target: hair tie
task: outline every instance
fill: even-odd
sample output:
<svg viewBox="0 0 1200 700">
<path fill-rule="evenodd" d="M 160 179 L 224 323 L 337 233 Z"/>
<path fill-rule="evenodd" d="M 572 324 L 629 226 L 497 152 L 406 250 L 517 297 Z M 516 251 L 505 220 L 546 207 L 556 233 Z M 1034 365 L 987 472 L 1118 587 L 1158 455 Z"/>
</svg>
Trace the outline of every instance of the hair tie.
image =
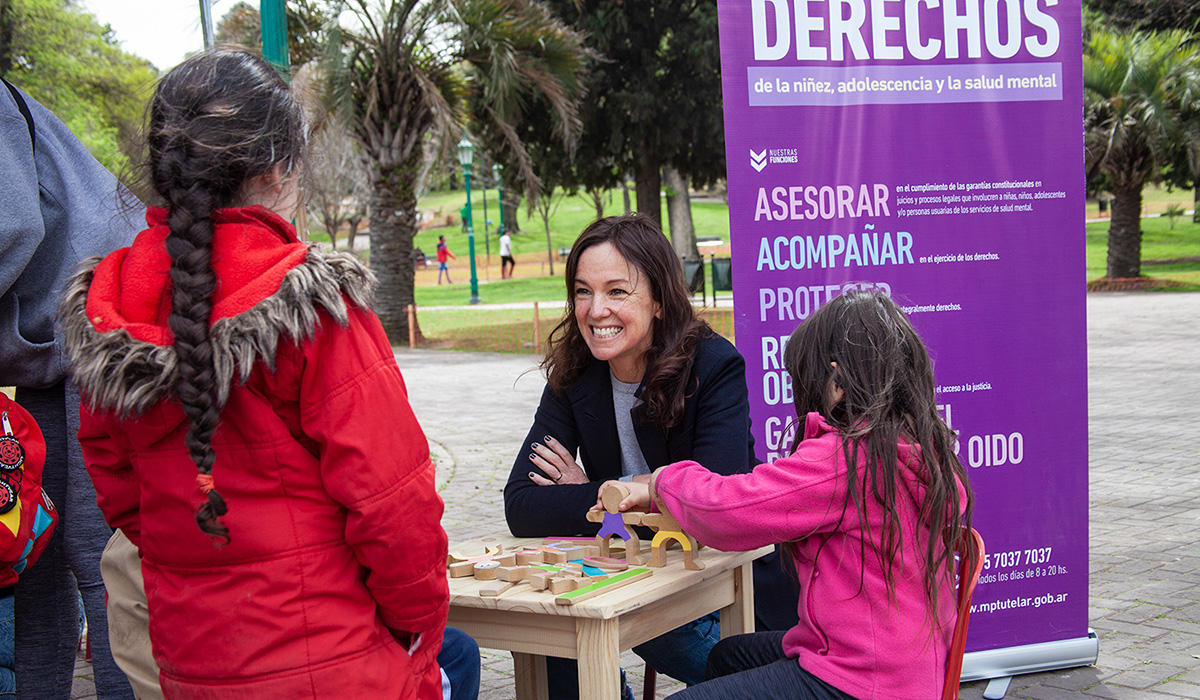
<svg viewBox="0 0 1200 700">
<path fill-rule="evenodd" d="M 201 492 L 206 495 L 215 488 L 212 474 L 197 474 L 196 480 Z"/>
</svg>

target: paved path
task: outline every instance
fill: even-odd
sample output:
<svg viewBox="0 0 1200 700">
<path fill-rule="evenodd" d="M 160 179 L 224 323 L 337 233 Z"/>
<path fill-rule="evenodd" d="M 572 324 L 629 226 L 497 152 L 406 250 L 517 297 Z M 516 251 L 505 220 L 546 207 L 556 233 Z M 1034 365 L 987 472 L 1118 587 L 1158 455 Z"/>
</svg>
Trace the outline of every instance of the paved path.
<svg viewBox="0 0 1200 700">
<path fill-rule="evenodd" d="M 1099 662 L 1096 667 L 1027 675 L 1014 679 L 1008 698 L 1046 700 L 1065 698 L 1163 699 L 1200 697 L 1200 489 L 1200 294 L 1108 294 L 1088 295 L 1091 543 L 1090 623 L 1101 636 Z M 454 542 L 503 527 L 502 488 L 544 385 L 532 356 L 401 350 L 396 355 L 409 386 L 412 402 L 429 437 L 439 472 L 439 488 L 446 503 L 445 528 Z M 508 655 L 484 650 L 483 700 L 504 700 L 512 695 L 512 663 Z M 80 661 L 75 698 L 94 698 L 89 666 Z M 628 653 L 623 658 L 639 696 L 641 663 Z M 961 696 L 967 700 L 982 698 L 983 681 L 965 685 Z M 659 698 L 676 687 L 660 678 Z"/>
</svg>

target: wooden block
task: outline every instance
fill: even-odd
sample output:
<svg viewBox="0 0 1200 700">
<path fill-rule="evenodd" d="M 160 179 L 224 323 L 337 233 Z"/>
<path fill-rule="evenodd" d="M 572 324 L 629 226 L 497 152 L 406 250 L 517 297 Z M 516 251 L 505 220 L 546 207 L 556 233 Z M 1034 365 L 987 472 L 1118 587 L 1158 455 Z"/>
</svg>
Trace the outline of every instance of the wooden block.
<svg viewBox="0 0 1200 700">
<path fill-rule="evenodd" d="M 543 540 L 543 545 L 558 545 L 566 543 L 577 545 L 584 545 L 593 541 L 594 537 L 586 537 L 578 536 L 576 537 L 548 537 Z"/>
<path fill-rule="evenodd" d="M 551 578 L 549 584 L 549 592 L 556 595 L 576 590 L 579 579 L 562 576 Z"/>
<path fill-rule="evenodd" d="M 474 572 L 474 563 L 469 561 L 455 562 L 449 566 L 449 574 L 451 578 L 459 578 L 472 576 Z"/>
<path fill-rule="evenodd" d="M 503 545 L 485 546 L 485 551 L 483 555 L 468 556 L 458 552 L 450 552 L 448 555 L 448 564 L 453 563 L 471 561 L 473 562 L 495 557 L 501 554 L 503 550 Z"/>
<path fill-rule="evenodd" d="M 554 577 L 555 572 L 544 571 L 546 572 L 534 572 L 529 578 L 531 589 L 539 591 L 546 590 L 549 586 L 550 579 Z"/>
<path fill-rule="evenodd" d="M 563 605 L 571 605 L 578 602 L 630 584 L 652 575 L 652 570 L 648 568 L 637 568 L 613 575 L 606 579 L 574 590 L 558 596 L 555 600 L 556 604 Z"/>
<path fill-rule="evenodd" d="M 544 562 L 544 553 L 537 550 L 524 550 L 516 553 L 516 565 L 525 566 L 535 564 L 540 564 Z"/>
<path fill-rule="evenodd" d="M 517 585 L 517 581 L 503 581 L 497 580 L 495 581 L 490 581 L 480 588 L 479 595 L 482 597 L 495 597 Z"/>
<path fill-rule="evenodd" d="M 545 563 L 556 564 L 566 563 L 568 559 L 567 553 L 561 549 L 545 546 L 539 549 L 543 554 L 543 560 Z"/>
<path fill-rule="evenodd" d="M 516 582 L 526 580 L 532 575 L 533 571 L 530 567 L 508 566 L 500 566 L 497 571 L 497 579 L 504 581 L 509 581 Z"/>
<path fill-rule="evenodd" d="M 555 547 L 566 555 L 565 561 L 578 560 L 587 555 L 586 551 L 586 547 L 575 545 L 564 545 Z"/>
<path fill-rule="evenodd" d="M 517 558 L 515 553 L 507 553 L 499 555 L 494 558 L 502 567 L 511 567 L 517 565 Z"/>
<path fill-rule="evenodd" d="M 604 508 L 608 513 L 620 513 L 619 505 L 630 493 L 628 488 L 618 483 L 610 482 L 604 488 L 601 494 L 601 501 Z M 599 511 L 589 511 L 589 514 L 593 512 L 599 513 Z"/>
<path fill-rule="evenodd" d="M 497 577 L 497 571 L 500 567 L 499 563 L 493 560 L 489 560 L 475 563 L 473 572 L 474 576 L 477 580 L 495 580 Z"/>
<path fill-rule="evenodd" d="M 610 557 L 605 557 L 597 556 L 593 557 L 589 556 L 582 560 L 584 564 L 608 571 L 623 571 L 628 569 L 630 565 L 626 561 Z"/>
</svg>

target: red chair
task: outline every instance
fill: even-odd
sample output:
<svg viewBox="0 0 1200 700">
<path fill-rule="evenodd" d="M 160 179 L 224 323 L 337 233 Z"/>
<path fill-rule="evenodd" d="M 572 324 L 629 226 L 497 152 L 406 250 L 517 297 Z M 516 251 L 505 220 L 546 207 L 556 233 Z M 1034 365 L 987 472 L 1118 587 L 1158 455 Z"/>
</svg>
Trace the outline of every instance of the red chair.
<svg viewBox="0 0 1200 700">
<path fill-rule="evenodd" d="M 963 659 L 967 634 L 972 595 L 981 574 L 985 558 L 984 542 L 980 534 L 972 528 L 962 533 L 957 547 L 960 557 L 958 575 L 957 610 L 957 618 L 949 652 L 945 682 L 942 700 L 957 700 L 960 683 Z M 976 556 L 969 556 L 974 548 Z"/>
</svg>

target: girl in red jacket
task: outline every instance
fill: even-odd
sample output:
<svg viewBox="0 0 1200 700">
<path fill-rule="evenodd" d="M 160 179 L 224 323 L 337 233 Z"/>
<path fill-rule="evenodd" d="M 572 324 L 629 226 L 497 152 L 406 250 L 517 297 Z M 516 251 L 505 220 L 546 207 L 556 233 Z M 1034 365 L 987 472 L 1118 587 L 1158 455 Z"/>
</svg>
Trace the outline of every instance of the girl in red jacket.
<svg viewBox="0 0 1200 700">
<path fill-rule="evenodd" d="M 166 698 L 439 698 L 443 682 L 435 658 L 441 646 L 448 605 L 442 511 L 425 437 L 410 408 L 404 384 L 380 322 L 368 307 L 374 278 L 351 256 L 304 245 L 288 222 L 297 210 L 304 135 L 301 109 L 285 83 L 265 61 L 242 51 L 216 50 L 189 58 L 162 78 L 151 101 L 149 124 L 149 179 L 162 204 L 146 213 L 148 226 L 129 247 L 87 264 L 75 278 L 62 307 L 62 321 L 76 379 L 85 397 L 80 439 L 102 512 L 139 547 L 149 608 L 151 640 Z"/>
<path fill-rule="evenodd" d="M 793 453 L 748 473 L 725 476 L 688 461 L 658 468 L 649 484 L 625 484 L 631 491 L 621 508 L 647 505 L 653 497 L 699 542 L 727 551 L 744 551 L 783 541 L 800 581 L 799 624 L 786 632 L 766 632 L 723 639 L 708 656 L 708 681 L 671 696 L 680 700 L 738 699 L 853 700 L 932 699 L 941 695 L 955 611 L 953 588 L 954 547 L 965 523 L 969 528 L 972 499 L 966 475 L 954 452 L 954 436 L 937 412 L 932 362 L 922 341 L 894 301 L 876 292 L 854 292 L 832 299 L 794 332 L 785 349 L 784 362 L 793 383 L 799 435 Z"/>
</svg>

